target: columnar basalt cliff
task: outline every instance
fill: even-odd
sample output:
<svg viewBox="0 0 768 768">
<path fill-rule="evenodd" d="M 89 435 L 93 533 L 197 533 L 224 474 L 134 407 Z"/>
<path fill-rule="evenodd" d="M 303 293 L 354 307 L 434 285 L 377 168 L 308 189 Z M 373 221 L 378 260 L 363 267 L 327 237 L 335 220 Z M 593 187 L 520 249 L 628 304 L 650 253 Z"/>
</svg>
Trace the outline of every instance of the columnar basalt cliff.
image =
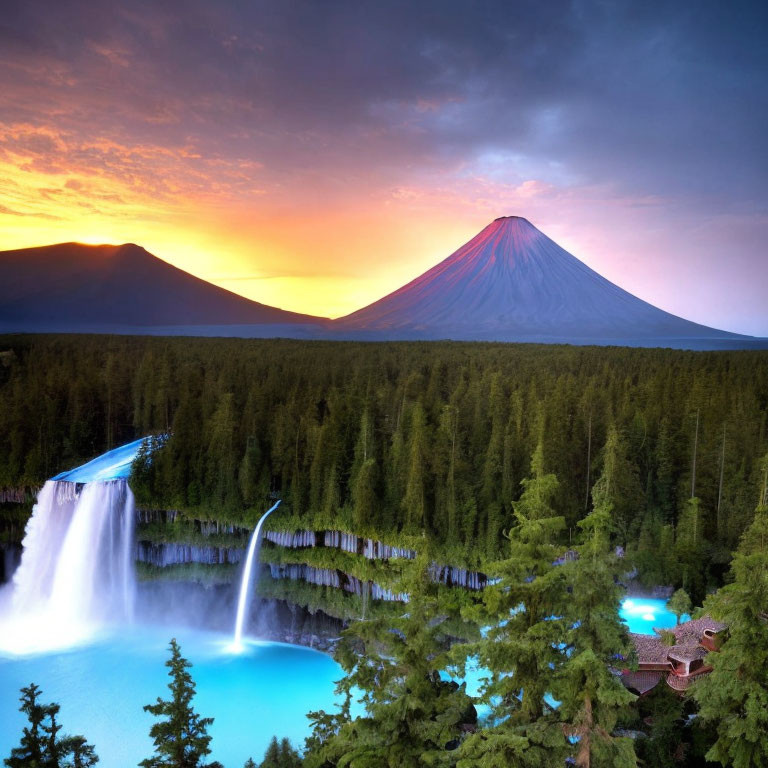
<svg viewBox="0 0 768 768">
<path fill-rule="evenodd" d="M 239 548 L 194 545 L 175 542 L 157 542 L 139 541 L 137 545 L 137 561 L 161 568 L 171 565 L 193 563 L 210 565 L 229 564 L 237 564 L 242 560 L 243 550 Z"/>
<path fill-rule="evenodd" d="M 308 589 L 331 590 L 360 599 L 359 610 L 371 601 L 386 603 L 407 601 L 407 596 L 396 589 L 397 575 L 395 568 L 398 560 L 414 559 L 415 550 L 340 530 L 300 530 L 273 529 L 265 531 L 261 557 L 263 564 L 259 571 L 261 583 L 300 582 L 306 584 Z M 231 584 L 238 578 L 235 566 L 242 562 L 250 533 L 249 529 L 230 524 L 190 519 L 173 512 L 140 510 L 139 515 L 137 554 L 142 579 L 184 581 L 203 586 Z M 489 581 L 485 574 L 456 566 L 434 563 L 430 568 L 430 579 L 441 585 L 475 591 L 483 589 Z M 256 598 L 263 594 L 275 595 L 273 587 L 257 589 Z M 315 604 L 324 605 L 323 596 L 317 594 L 311 599 Z M 356 611 L 350 607 L 342 612 L 344 616 L 354 615 Z"/>
<path fill-rule="evenodd" d="M 40 489 L 25 487 L 17 487 L 13 488 L 0 488 L 0 504 L 22 504 L 31 503 L 34 499 Z"/>
</svg>

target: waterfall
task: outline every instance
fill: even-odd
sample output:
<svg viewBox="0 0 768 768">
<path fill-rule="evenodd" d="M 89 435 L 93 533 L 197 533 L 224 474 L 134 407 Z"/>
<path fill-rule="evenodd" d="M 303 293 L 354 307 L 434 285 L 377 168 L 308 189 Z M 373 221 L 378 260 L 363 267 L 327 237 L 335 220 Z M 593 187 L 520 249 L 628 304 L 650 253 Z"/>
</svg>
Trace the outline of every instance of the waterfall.
<svg viewBox="0 0 768 768">
<path fill-rule="evenodd" d="M 52 480 L 47 482 L 41 491 L 26 529 L 21 561 L 13 577 L 10 609 L 0 628 L 0 646 L 13 651 L 26 651 L 67 645 L 86 640 L 102 627 L 110 623 L 131 621 L 135 592 L 134 559 L 134 537 L 135 515 L 134 498 L 124 478 L 101 482 L 78 483 Z"/>
<path fill-rule="evenodd" d="M 279 506 L 280 499 L 270 509 L 265 512 L 258 522 L 250 540 L 245 565 L 242 576 L 238 600 L 236 618 L 233 641 L 231 647 L 233 651 L 238 652 L 242 650 L 242 635 L 247 614 L 247 610 L 252 580 L 251 575 L 255 564 L 258 564 L 258 555 L 259 541 L 262 525 L 271 512 Z"/>
</svg>

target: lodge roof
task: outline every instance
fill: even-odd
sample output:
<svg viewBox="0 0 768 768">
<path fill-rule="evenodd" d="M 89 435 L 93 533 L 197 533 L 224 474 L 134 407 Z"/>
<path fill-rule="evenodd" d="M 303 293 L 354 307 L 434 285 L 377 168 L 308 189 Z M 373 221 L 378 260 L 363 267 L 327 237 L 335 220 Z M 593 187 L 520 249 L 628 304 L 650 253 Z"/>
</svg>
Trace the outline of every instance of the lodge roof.
<svg viewBox="0 0 768 768">
<path fill-rule="evenodd" d="M 664 645 L 658 635 L 649 635 L 634 633 L 629 633 L 630 637 L 634 644 L 637 651 L 638 660 L 640 663 L 653 664 L 662 664 L 667 663 L 669 647 Z"/>
<path fill-rule="evenodd" d="M 678 640 L 682 637 L 690 635 L 695 637 L 697 642 L 703 637 L 705 633 L 715 634 L 724 630 L 727 625 L 716 621 L 708 616 L 704 616 L 698 619 L 693 619 L 678 625 L 670 630 Z"/>
<path fill-rule="evenodd" d="M 655 635 L 628 633 L 635 646 L 639 664 L 642 668 L 635 672 L 625 671 L 621 676 L 625 686 L 636 691 L 641 695 L 654 687 L 661 677 L 666 674 L 668 684 L 677 691 L 685 690 L 698 674 L 705 672 L 709 668 L 702 668 L 681 676 L 672 666 L 673 661 L 688 664 L 693 661 L 704 659 L 708 653 L 708 649 L 702 645 L 702 641 L 706 636 L 722 631 L 727 626 L 706 616 L 700 619 L 692 620 L 668 630 L 655 630 Z M 667 632 L 675 638 L 675 644 L 671 646 L 667 645 L 662 641 L 662 637 Z M 668 674 L 664 671 L 665 667 L 669 670 Z"/>
<path fill-rule="evenodd" d="M 639 664 L 664 664 L 671 658 L 677 661 L 691 661 L 706 657 L 707 650 L 701 646 L 701 641 L 705 634 L 712 634 L 722 631 L 726 625 L 716 621 L 707 615 L 699 619 L 691 620 L 667 630 L 655 629 L 656 635 L 648 635 L 633 633 L 629 633 L 636 648 Z M 662 634 L 669 632 L 675 637 L 675 643 L 671 647 L 662 643 Z"/>
<path fill-rule="evenodd" d="M 686 691 L 697 678 L 687 676 L 683 677 L 672 674 L 667 676 L 667 683 L 673 690 L 680 691 Z"/>
<path fill-rule="evenodd" d="M 684 644 L 686 645 L 676 645 L 668 649 L 668 657 L 676 661 L 685 662 L 689 662 L 707 657 L 708 650 L 700 645 Z"/>
<path fill-rule="evenodd" d="M 641 695 L 645 694 L 656 686 L 662 677 L 663 673 L 659 671 L 638 671 L 634 672 L 629 672 L 622 674 L 621 679 L 625 686 L 635 691 Z"/>
</svg>

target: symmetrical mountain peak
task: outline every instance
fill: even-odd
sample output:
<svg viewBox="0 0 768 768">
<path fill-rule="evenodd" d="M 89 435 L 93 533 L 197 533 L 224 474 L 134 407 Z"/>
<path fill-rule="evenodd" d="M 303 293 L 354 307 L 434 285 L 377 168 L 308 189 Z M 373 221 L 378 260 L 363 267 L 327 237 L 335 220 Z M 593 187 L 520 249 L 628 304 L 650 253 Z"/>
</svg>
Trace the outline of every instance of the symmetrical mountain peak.
<svg viewBox="0 0 768 768">
<path fill-rule="evenodd" d="M 684 320 L 661 310 L 630 294 L 604 278 L 559 246 L 524 218 L 515 216 L 497 218 L 452 255 L 406 285 L 378 301 L 335 322 L 341 327 L 383 332 L 402 338 L 412 337 L 510 341 L 555 339 L 621 343 L 622 339 L 635 341 L 671 338 L 722 338 L 734 336 Z"/>
</svg>

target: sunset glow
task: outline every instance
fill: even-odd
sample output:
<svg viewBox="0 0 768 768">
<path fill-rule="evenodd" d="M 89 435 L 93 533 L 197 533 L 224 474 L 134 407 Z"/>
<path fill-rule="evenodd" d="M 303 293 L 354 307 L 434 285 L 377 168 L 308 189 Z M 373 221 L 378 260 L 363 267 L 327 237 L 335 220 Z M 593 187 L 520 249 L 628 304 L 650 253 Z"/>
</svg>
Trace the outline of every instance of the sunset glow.
<svg viewBox="0 0 768 768">
<path fill-rule="evenodd" d="M 404 7 L 305 8 L 282 14 L 270 3 L 259 13 L 227 4 L 196 4 L 175 15 L 149 4 L 133 7 L 39 3 L 11 8 L 0 52 L 0 227 L 3 250 L 67 241 L 139 244 L 162 259 L 209 281 L 263 303 L 322 316 L 341 316 L 388 293 L 453 252 L 497 215 L 523 215 L 596 270 L 640 297 L 699 322 L 751 334 L 768 334 L 768 315 L 760 288 L 768 282 L 766 180 L 753 159 L 762 151 L 759 124 L 765 113 L 764 99 L 749 120 L 709 123 L 714 101 L 733 111 L 744 107 L 731 99 L 731 78 L 715 64 L 730 61 L 736 43 L 749 46 L 755 33 L 731 28 L 715 49 L 707 48 L 714 17 L 632 18 L 636 36 L 624 40 L 625 12 L 594 8 L 588 21 L 563 10 L 558 24 L 544 25 L 532 15 L 517 13 L 514 46 L 495 35 L 491 12 L 447 20 Z M 755 48 L 754 59 L 743 58 L 741 78 L 747 83 L 766 57 Z M 583 80 L 573 83 L 565 73 L 577 50 L 584 60 Z M 705 92 L 699 90 L 700 75 L 689 63 L 712 59 Z M 639 72 L 635 63 L 653 44 L 655 64 Z M 465 47 L 486 35 L 487 56 Z M 598 80 L 607 58 L 618 81 Z M 625 94 L 623 73 L 632 80 L 632 98 Z M 318 28 L 333 30 L 326 41 L 315 36 Z M 688 64 L 677 56 L 685 39 Z M 684 91 L 688 101 L 668 109 Z M 545 58 L 531 70 L 531 56 Z"/>
</svg>

